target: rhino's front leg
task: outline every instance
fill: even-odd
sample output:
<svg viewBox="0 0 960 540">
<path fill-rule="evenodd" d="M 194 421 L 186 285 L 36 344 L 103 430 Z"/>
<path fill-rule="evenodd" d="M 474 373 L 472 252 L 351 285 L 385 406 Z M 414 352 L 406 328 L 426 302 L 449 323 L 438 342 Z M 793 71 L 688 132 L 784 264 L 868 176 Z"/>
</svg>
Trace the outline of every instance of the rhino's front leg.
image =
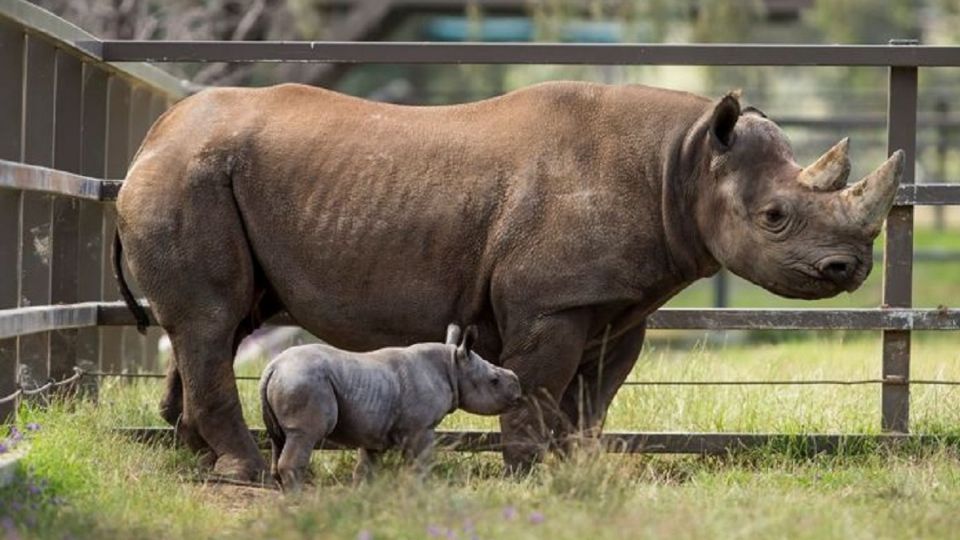
<svg viewBox="0 0 960 540">
<path fill-rule="evenodd" d="M 402 450 L 407 463 L 413 467 L 418 476 L 424 477 L 429 471 L 433 455 L 433 451 L 435 439 L 435 433 L 433 429 L 428 429 L 409 436 L 404 442 Z"/>
<path fill-rule="evenodd" d="M 504 461 L 508 470 L 514 473 L 526 473 L 539 460 L 555 440 L 555 436 L 567 432 L 570 421 L 559 408 L 562 395 L 577 372 L 589 332 L 589 312 L 583 308 L 533 318 L 525 324 L 518 325 L 506 336 L 502 365 L 516 373 L 523 388 L 525 402 L 523 406 L 501 416 L 501 427 Z"/>
<path fill-rule="evenodd" d="M 564 392 L 560 407 L 566 415 L 573 420 L 572 429 L 588 436 L 599 436 L 610 404 L 637 361 L 645 336 L 645 324 L 628 331 L 607 343 L 606 346 L 597 346 L 586 351 L 576 376 Z"/>
</svg>

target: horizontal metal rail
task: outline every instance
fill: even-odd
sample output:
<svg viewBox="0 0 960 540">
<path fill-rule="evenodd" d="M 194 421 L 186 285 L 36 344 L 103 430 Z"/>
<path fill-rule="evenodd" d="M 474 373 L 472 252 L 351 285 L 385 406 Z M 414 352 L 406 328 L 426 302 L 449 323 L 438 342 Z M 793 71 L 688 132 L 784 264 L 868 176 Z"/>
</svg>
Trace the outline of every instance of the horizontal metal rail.
<svg viewBox="0 0 960 540">
<path fill-rule="evenodd" d="M 805 454 L 832 453 L 862 449 L 872 449 L 878 446 L 921 445 L 960 445 L 960 437 L 954 436 L 896 434 L 787 434 L 765 433 L 693 433 L 671 432 L 606 432 L 601 437 L 601 443 L 608 452 L 619 453 L 664 453 L 710 455 L 721 455 L 746 450 L 772 447 Z M 497 451 L 502 448 L 500 433 L 489 431 L 442 431 L 437 431 L 437 447 L 441 449 L 471 452 Z M 171 444 L 174 440 L 174 428 L 156 427 L 134 427 L 130 428 L 117 428 L 117 432 L 142 442 Z M 264 429 L 251 429 L 251 433 L 262 445 L 266 446 L 266 435 Z M 318 445 L 317 449 L 342 450 L 341 446 L 327 442 Z"/>
<path fill-rule="evenodd" d="M 741 309 L 719 308 L 696 309 L 664 308 L 648 317 L 647 327 L 653 329 L 738 330 L 758 329 L 763 330 L 788 329 L 823 330 L 960 330 L 960 309 L 895 309 L 873 308 L 851 309 Z M 0 339 L 60 329 L 96 326 L 131 326 L 136 324 L 133 315 L 122 302 L 89 302 L 77 304 L 31 307 L 0 310 Z M 268 322 L 274 325 L 289 325 L 293 321 L 281 315 Z M 155 324 L 151 314 L 151 324 Z"/>
<path fill-rule="evenodd" d="M 886 379 L 836 379 L 790 380 L 786 379 L 774 380 L 695 380 L 691 381 L 669 380 L 636 380 L 623 382 L 622 386 L 857 386 L 882 384 L 936 386 L 960 386 L 960 380 L 930 379 L 898 379 L 893 377 Z M 164 373 L 85 371 L 83 376 L 99 378 L 140 379 L 165 379 L 168 375 Z M 235 375 L 233 380 L 257 382 L 261 380 L 261 376 Z"/>
<path fill-rule="evenodd" d="M 26 307 L 0 310 L 0 339 L 22 336 L 56 330 L 97 326 L 99 322 L 98 310 L 99 306 L 97 302 L 90 303 Z"/>
<path fill-rule="evenodd" d="M 50 168 L 4 160 L 0 160 L 0 188 L 6 188 L 54 194 L 95 201 L 114 201 L 122 181 L 96 179 Z"/>
<path fill-rule="evenodd" d="M 115 201 L 123 180 L 119 179 L 100 179 L 73 174 L 49 168 L 0 159 L 0 188 L 8 188 L 29 191 L 37 191 L 105 202 Z M 895 205 L 960 205 L 960 184 L 937 183 L 909 184 L 900 186 L 895 201 Z"/>
<path fill-rule="evenodd" d="M 95 36 L 43 9 L 24 0 L 0 0 L 0 19 L 7 19 L 20 25 L 32 32 L 43 36 L 72 52 L 103 61 L 95 55 L 91 55 L 86 49 L 77 45 L 78 42 L 99 41 Z M 129 64 L 104 66 L 109 70 L 119 73 L 153 87 L 175 98 L 186 96 L 189 92 L 186 82 L 176 78 L 161 69 L 147 64 L 133 63 Z"/>
<path fill-rule="evenodd" d="M 836 45 L 712 44 L 569 44 L 547 43 L 474 43 L 272 41 L 178 41 L 86 40 L 76 44 L 93 56 L 107 62 L 300 62 L 410 64 L 559 64 L 604 65 L 827 66 L 865 66 L 960 67 L 960 46 Z"/>
<path fill-rule="evenodd" d="M 769 330 L 790 329 L 825 330 L 960 330 L 960 309 L 894 309 L 872 308 L 846 309 L 744 309 L 722 308 L 689 309 L 684 308 L 664 308 L 653 313 L 647 320 L 647 328 L 654 329 L 731 330 L 764 329 Z M 127 326 L 136 324 L 132 314 L 122 302 L 100 303 L 98 324 L 105 326 Z M 268 324 L 280 326 L 295 324 L 284 313 L 269 320 Z"/>
<path fill-rule="evenodd" d="M 960 330 L 960 309 L 886 309 L 882 308 L 840 309 L 743 309 L 725 308 L 693 309 L 667 309 L 658 310 L 649 317 L 647 327 L 653 329 L 740 330 L 806 329 L 810 330 Z"/>
</svg>

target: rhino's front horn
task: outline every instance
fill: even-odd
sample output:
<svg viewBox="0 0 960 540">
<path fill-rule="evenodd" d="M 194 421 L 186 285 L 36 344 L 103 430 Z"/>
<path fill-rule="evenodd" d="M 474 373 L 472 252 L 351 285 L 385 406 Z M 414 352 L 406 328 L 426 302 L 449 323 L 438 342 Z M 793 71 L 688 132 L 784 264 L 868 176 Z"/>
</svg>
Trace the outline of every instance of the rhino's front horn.
<svg viewBox="0 0 960 540">
<path fill-rule="evenodd" d="M 847 181 L 851 167 L 848 155 L 849 145 L 849 138 L 844 138 L 832 148 L 820 157 L 816 162 L 802 170 L 798 177 L 798 181 L 813 190 L 818 191 L 834 191 L 843 188 Z"/>
<path fill-rule="evenodd" d="M 881 166 L 858 182 L 848 187 L 841 193 L 844 203 L 848 209 L 850 218 L 867 234 L 873 237 L 879 234 L 882 224 L 892 205 L 898 188 L 904 167 L 905 155 L 902 150 L 897 150 Z"/>
</svg>

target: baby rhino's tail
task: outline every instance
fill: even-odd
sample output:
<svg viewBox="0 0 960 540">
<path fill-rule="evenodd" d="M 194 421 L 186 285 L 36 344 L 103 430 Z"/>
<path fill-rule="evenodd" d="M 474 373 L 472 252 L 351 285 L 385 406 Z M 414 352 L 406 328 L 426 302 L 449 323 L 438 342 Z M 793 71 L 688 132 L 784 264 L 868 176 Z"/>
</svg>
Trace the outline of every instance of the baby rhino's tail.
<svg viewBox="0 0 960 540">
<path fill-rule="evenodd" d="M 265 368 L 260 384 L 260 392 L 262 412 L 263 419 L 268 437 L 272 444 L 274 451 L 274 465 L 276 465 L 276 461 L 285 444 L 285 435 L 275 414 L 269 401 L 267 392 L 270 380 L 274 373 L 274 366 L 272 362 Z"/>
</svg>

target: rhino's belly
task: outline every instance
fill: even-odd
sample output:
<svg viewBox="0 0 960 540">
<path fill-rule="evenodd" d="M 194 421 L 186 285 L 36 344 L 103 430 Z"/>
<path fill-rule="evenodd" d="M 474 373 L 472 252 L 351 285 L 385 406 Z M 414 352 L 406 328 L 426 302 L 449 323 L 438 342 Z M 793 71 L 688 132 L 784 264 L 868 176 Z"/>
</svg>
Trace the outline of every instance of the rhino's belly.
<svg viewBox="0 0 960 540">
<path fill-rule="evenodd" d="M 389 431 L 389 424 L 387 420 L 394 412 L 385 407 L 381 410 L 372 411 L 367 407 L 359 407 L 349 403 L 339 403 L 338 408 L 338 419 L 335 427 L 328 437 L 331 442 L 351 448 L 364 448 L 376 450 L 388 448 L 391 443 L 388 437 Z"/>
<path fill-rule="evenodd" d="M 467 277 L 432 267 L 426 262 L 406 264 L 400 254 L 370 252 L 340 257 L 335 253 L 314 252 L 312 257 L 299 258 L 297 253 L 278 256 L 282 263 L 262 262 L 264 272 L 287 312 L 308 331 L 335 346 L 349 350 L 369 350 L 389 346 L 441 340 L 447 325 L 456 319 L 457 290 Z"/>
<path fill-rule="evenodd" d="M 245 216 L 247 231 L 257 261 L 283 305 L 296 321 L 318 337 L 336 346 L 352 350 L 365 350 L 443 338 L 447 324 L 474 315 L 463 311 L 477 303 L 484 279 L 480 255 L 485 234 L 484 227 L 430 210 L 389 208 L 389 204 L 359 204 L 343 197 L 343 204 L 335 208 L 311 204 L 307 201 L 289 201 L 287 212 L 280 214 L 268 207 L 251 204 Z"/>
</svg>

